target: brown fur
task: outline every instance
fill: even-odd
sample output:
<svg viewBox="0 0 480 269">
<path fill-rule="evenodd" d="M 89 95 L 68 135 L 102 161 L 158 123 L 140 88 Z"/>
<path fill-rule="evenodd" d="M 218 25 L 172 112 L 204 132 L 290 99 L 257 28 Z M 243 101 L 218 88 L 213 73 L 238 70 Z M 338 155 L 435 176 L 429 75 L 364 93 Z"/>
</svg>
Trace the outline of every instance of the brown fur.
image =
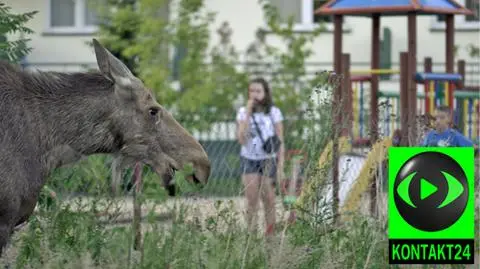
<svg viewBox="0 0 480 269">
<path fill-rule="evenodd" d="M 150 166 L 161 176 L 169 173 L 171 168 L 182 169 L 185 164 L 191 163 L 195 169 L 194 178 L 201 183 L 206 183 L 210 172 L 210 163 L 203 148 L 155 99 L 151 90 L 147 89 L 140 80 L 132 75 L 129 69 L 94 39 L 94 47 L 100 72 L 83 73 L 27 72 L 5 62 L 0 62 L 0 254 L 7 243 L 14 226 L 26 221 L 33 212 L 40 192 L 50 171 L 59 166 L 76 161 L 83 155 L 87 156 L 98 153 L 107 153 L 132 162 L 142 162 Z"/>
</svg>

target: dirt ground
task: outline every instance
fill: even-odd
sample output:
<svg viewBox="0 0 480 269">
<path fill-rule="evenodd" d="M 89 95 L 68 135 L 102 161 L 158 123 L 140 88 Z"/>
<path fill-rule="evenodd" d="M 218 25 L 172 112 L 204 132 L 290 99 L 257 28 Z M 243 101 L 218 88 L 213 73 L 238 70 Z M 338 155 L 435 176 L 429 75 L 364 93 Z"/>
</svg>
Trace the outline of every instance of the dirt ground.
<svg viewBox="0 0 480 269">
<path fill-rule="evenodd" d="M 205 219 L 209 217 L 213 217 L 217 216 L 219 211 L 233 207 L 233 210 L 228 210 L 228 212 L 238 212 L 236 219 L 238 220 L 237 224 L 245 225 L 245 220 L 244 216 L 245 208 L 245 201 L 244 197 L 233 197 L 229 198 L 170 198 L 166 201 L 154 207 L 154 203 L 146 203 L 142 205 L 142 216 L 144 217 L 153 210 L 160 220 L 160 225 L 164 225 L 167 229 L 172 226 L 173 212 L 178 212 L 183 205 L 187 211 L 184 215 L 185 222 L 195 220 L 197 217 L 200 223 L 205 224 Z M 123 226 L 132 225 L 133 211 L 133 201 L 132 197 L 124 197 L 111 201 L 95 199 L 98 206 L 97 208 L 99 212 L 103 212 L 108 211 L 109 215 L 115 217 L 109 220 L 105 215 L 99 217 L 100 221 L 104 221 L 109 226 Z M 72 210 L 89 211 L 88 206 L 92 204 L 94 198 L 83 198 L 73 199 L 63 203 L 63 207 L 69 205 Z M 14 246 L 9 246 L 0 261 L 0 269 L 9 261 L 12 261 L 17 254 L 17 250 Z M 281 198 L 277 198 L 276 204 L 277 222 L 288 219 L 288 211 L 285 211 L 282 203 Z M 263 233 L 265 229 L 262 204 L 260 201 L 258 220 L 258 232 Z M 18 237 L 22 232 L 27 230 L 28 223 L 16 228 L 17 229 L 13 236 Z M 149 226 L 144 219 L 141 229 L 143 233 Z M 222 202 L 218 210 L 215 207 L 215 203 Z M 109 201 L 112 205 L 108 206 Z"/>
<path fill-rule="evenodd" d="M 206 218 L 217 216 L 222 209 L 234 209 L 228 211 L 237 213 L 236 217 L 241 225 L 245 225 L 245 218 L 246 202 L 244 197 L 219 198 L 170 198 L 158 205 L 150 202 L 142 204 L 142 216 L 146 216 L 148 213 L 153 211 L 158 218 L 167 224 L 171 223 L 173 212 L 180 212 L 181 207 L 186 210 L 185 221 L 192 221 L 196 219 L 200 221 L 200 223 L 204 223 Z M 108 201 L 103 201 L 104 205 L 98 206 L 101 213 L 106 207 L 110 215 L 115 215 L 116 222 L 122 222 L 129 223 L 133 216 L 133 197 L 119 198 L 110 204 L 115 205 L 108 208 Z M 285 210 L 280 197 L 276 198 L 276 210 L 277 222 L 287 219 L 289 212 Z M 67 202 L 75 209 L 82 208 L 82 205 L 91 204 L 92 199 L 82 197 L 81 201 L 77 199 Z M 264 226 L 264 212 L 262 202 L 259 203 L 258 222 L 261 231 Z M 100 217 L 106 221 L 106 217 Z M 217 203 L 218 209 L 215 208 Z"/>
<path fill-rule="evenodd" d="M 237 220 L 234 222 L 244 227 L 246 226 L 245 218 L 246 202 L 245 198 L 241 196 L 236 197 L 222 198 L 213 197 L 205 198 L 194 197 L 190 198 L 170 198 L 158 204 L 151 202 L 144 202 L 141 207 L 142 224 L 146 224 L 146 219 L 148 215 L 154 213 L 157 223 L 163 224 L 166 228 L 170 226 L 175 216 L 179 216 L 180 212 L 183 212 L 183 218 L 186 223 L 191 221 L 196 223 L 205 224 L 205 220 L 210 217 L 215 217 L 226 212 Z M 86 211 L 91 212 L 90 206 L 95 202 L 99 220 L 108 226 L 131 225 L 134 213 L 133 197 L 123 197 L 115 199 L 104 199 L 81 197 L 62 202 L 63 207 L 69 206 L 72 211 Z M 276 222 L 282 222 L 288 219 L 290 211 L 286 210 L 280 197 L 276 198 Z M 259 202 L 259 206 L 257 222 L 259 232 L 263 232 L 265 227 L 263 203 Z M 15 228 L 17 234 L 26 228 L 28 223 L 26 223 Z"/>
</svg>

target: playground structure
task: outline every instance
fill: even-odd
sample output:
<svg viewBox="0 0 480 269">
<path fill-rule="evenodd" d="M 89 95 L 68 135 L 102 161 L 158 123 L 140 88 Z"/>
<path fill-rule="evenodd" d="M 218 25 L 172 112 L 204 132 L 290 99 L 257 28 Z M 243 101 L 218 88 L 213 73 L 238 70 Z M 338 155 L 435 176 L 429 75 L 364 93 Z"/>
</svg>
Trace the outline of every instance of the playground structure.
<svg viewBox="0 0 480 269">
<path fill-rule="evenodd" d="M 342 75 L 341 85 L 334 85 L 333 102 L 340 105 L 333 108 L 332 141 L 324 150 L 319 160 L 319 166 L 325 166 L 331 162 L 331 188 L 327 188 L 326 199 L 332 201 L 332 210 L 335 221 L 343 213 L 357 211 L 360 205 L 361 196 L 369 190 L 370 202 L 370 215 L 378 215 L 377 198 L 378 170 L 382 168 L 392 142 L 391 134 L 398 128 L 401 132 L 401 146 L 411 146 L 416 144 L 419 139 L 416 128 L 417 115 L 432 113 L 437 105 L 448 105 L 454 116 L 454 123 L 459 131 L 463 133 L 478 145 L 480 138 L 480 130 L 478 122 L 480 118 L 480 98 L 477 89 L 467 90 L 464 84 L 465 72 L 465 61 L 458 61 L 458 72 L 454 73 L 454 14 L 473 14 L 469 10 L 452 1 L 446 0 L 438 0 L 421 3 L 415 0 L 393 1 L 386 0 L 344 1 L 331 0 L 314 12 L 323 15 L 333 15 L 334 29 L 334 76 Z M 416 39 L 416 15 L 437 15 L 446 15 L 446 69 L 444 73 L 432 73 L 432 62 L 430 58 L 425 58 L 424 73 L 417 72 Z M 344 15 L 372 17 L 371 66 L 370 70 L 350 70 L 350 54 L 342 54 L 342 25 Z M 400 70 L 380 69 L 380 35 L 380 15 L 395 16 L 406 15 L 408 19 L 408 51 L 400 53 Z M 362 168 L 357 174 L 345 176 L 345 182 L 340 183 L 340 176 L 345 173 L 343 156 L 353 157 L 351 153 L 355 147 L 369 148 L 369 153 L 356 161 Z M 296 205 L 305 209 L 317 192 L 319 183 L 315 180 L 309 180 L 303 188 Z M 399 89 L 395 94 L 379 90 L 379 75 L 399 74 Z M 382 113 L 385 117 L 380 120 L 380 104 L 387 104 Z M 423 87 L 423 93 L 416 90 Z M 368 82 L 369 92 L 365 91 Z"/>
<path fill-rule="evenodd" d="M 392 144 L 392 135 L 394 130 L 398 129 L 402 130 L 402 122 L 408 124 L 405 112 L 402 116 L 402 97 L 400 93 L 409 89 L 400 88 L 399 93 L 387 93 L 381 90 L 377 94 L 378 102 L 376 107 L 372 107 L 372 103 L 363 101 L 368 98 L 362 84 L 370 81 L 372 75 L 352 76 L 350 90 L 352 103 L 347 105 L 351 105 L 353 114 L 351 123 L 353 127 L 351 133 L 345 137 L 349 138 L 353 146 L 368 147 L 370 151 L 364 159 L 360 161 L 363 165 L 356 176 L 356 180 L 346 178 L 345 184 L 349 185 L 348 181 L 351 182 L 348 196 L 342 193 L 342 186 L 340 186 L 340 197 L 339 202 L 342 211 L 354 211 L 358 209 L 361 196 L 376 177 L 378 170 L 388 153 L 388 149 Z M 425 58 L 425 72 L 415 74 L 415 81 L 418 86 L 423 86 L 423 91 L 418 92 L 416 98 L 417 107 L 411 108 L 407 101 L 403 102 L 407 105 L 403 112 L 416 111 L 416 115 L 432 113 L 437 105 L 446 105 L 450 107 L 454 116 L 454 124 L 460 132 L 469 138 L 478 146 L 480 139 L 480 97 L 478 91 L 469 91 L 462 89 L 464 75 L 460 74 L 464 61 L 460 60 L 458 64 L 460 72 L 457 74 L 431 73 L 431 59 Z M 365 112 L 379 108 L 383 115 L 373 126 L 377 132 L 379 138 L 373 145 L 366 134 L 371 133 L 362 121 L 365 117 Z M 402 53 L 403 62 L 401 62 L 400 85 L 407 85 L 406 60 L 408 55 Z M 416 137 L 408 137 L 404 146 L 411 146 L 418 143 L 419 132 Z M 371 195 L 379 191 L 372 190 Z M 345 151 L 339 154 L 350 154 Z M 339 161 L 340 165 L 344 166 L 343 162 Z M 346 65 L 347 72 L 350 65 Z M 343 172 L 346 169 L 338 169 Z M 369 103 L 368 107 L 363 104 Z M 359 104 L 358 109 L 355 104 Z M 347 121 L 346 125 L 351 124 Z"/>
<path fill-rule="evenodd" d="M 461 88 L 463 83 L 464 71 L 462 68 L 466 63 L 462 60 L 458 60 L 458 74 L 446 74 L 432 73 L 431 68 L 432 62 L 430 58 L 424 58 L 424 64 L 425 68 L 424 73 L 416 73 L 415 80 L 418 85 L 423 87 L 423 91 L 417 92 L 416 102 L 417 106 L 416 111 L 418 115 L 427 114 L 433 114 L 434 109 L 437 105 L 442 104 L 450 106 L 454 115 L 453 122 L 457 129 L 476 144 L 480 143 L 480 127 L 478 123 L 480 119 L 480 97 L 478 91 L 466 90 Z M 373 109 L 365 104 L 369 101 L 368 91 L 366 93 L 367 84 L 371 82 L 372 74 L 377 72 L 372 72 L 368 75 L 354 76 L 350 78 L 352 84 L 351 88 L 352 94 L 352 112 L 353 116 L 351 137 L 358 142 L 368 143 L 368 129 L 366 112 L 371 111 Z M 400 122 L 401 106 L 399 93 L 379 90 L 377 96 L 380 109 L 380 115 L 377 126 L 380 135 L 386 137 L 391 136 L 394 130 L 400 129 Z M 381 70 L 385 73 L 387 71 L 391 74 L 399 74 L 400 72 L 396 70 Z M 366 70 L 361 73 L 369 72 L 371 70 Z M 350 74 L 359 72 L 352 71 Z"/>
</svg>

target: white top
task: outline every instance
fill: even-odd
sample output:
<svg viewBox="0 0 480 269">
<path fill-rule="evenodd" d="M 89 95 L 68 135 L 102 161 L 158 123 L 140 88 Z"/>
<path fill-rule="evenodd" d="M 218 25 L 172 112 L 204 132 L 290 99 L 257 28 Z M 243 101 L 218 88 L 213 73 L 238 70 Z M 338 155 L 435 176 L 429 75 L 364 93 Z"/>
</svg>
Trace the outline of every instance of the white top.
<svg viewBox="0 0 480 269">
<path fill-rule="evenodd" d="M 255 125 L 252 118 L 250 116 L 249 121 L 248 133 L 246 135 L 247 140 L 246 140 L 244 145 L 241 146 L 241 150 L 240 155 L 245 158 L 255 160 L 260 160 L 274 157 L 277 155 L 274 153 L 269 155 L 263 151 L 262 146 L 262 141 L 260 138 Z M 265 114 L 264 112 L 256 112 L 252 115 L 255 119 L 261 132 L 262 137 L 264 141 L 269 137 L 275 135 L 275 127 L 273 123 L 281 122 L 283 120 L 283 116 L 279 108 L 272 106 L 269 114 Z M 247 114 L 246 107 L 242 107 L 238 110 L 236 118 L 237 122 L 246 120 Z"/>
</svg>

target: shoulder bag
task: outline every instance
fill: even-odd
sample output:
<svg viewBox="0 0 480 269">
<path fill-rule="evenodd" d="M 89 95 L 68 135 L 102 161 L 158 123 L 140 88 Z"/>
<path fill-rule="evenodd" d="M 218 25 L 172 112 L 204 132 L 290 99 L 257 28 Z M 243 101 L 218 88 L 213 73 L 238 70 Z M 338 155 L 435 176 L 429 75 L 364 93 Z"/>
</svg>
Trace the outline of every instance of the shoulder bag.
<svg viewBox="0 0 480 269">
<path fill-rule="evenodd" d="M 274 134 L 273 136 L 269 136 L 266 140 L 263 139 L 261 131 L 255 119 L 252 114 L 251 116 L 253 120 L 254 124 L 262 142 L 262 149 L 268 154 L 277 153 L 279 149 L 282 142 L 280 140 L 277 134 L 276 135 L 275 126 L 274 129 Z M 270 116 L 270 119 L 274 127 L 274 123 Z"/>
</svg>

